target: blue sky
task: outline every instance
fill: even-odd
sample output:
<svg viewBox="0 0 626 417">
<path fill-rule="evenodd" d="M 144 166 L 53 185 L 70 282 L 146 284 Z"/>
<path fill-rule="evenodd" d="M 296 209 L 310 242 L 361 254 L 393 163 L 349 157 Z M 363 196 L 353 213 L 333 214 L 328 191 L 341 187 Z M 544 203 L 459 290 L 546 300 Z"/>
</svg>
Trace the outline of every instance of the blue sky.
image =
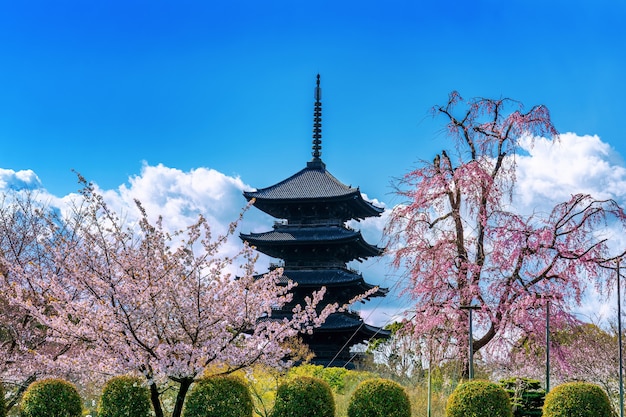
<svg viewBox="0 0 626 417">
<path fill-rule="evenodd" d="M 429 107 L 445 101 L 449 92 L 457 89 L 463 96 L 509 97 L 522 101 L 527 107 L 542 103 L 549 107 L 559 131 L 598 135 L 624 155 L 623 100 L 626 95 L 626 31 L 621 23 L 626 19 L 626 5 L 620 2 L 530 1 L 423 2 L 419 1 L 266 1 L 42 1 L 4 2 L 0 10 L 0 167 L 14 170 L 33 169 L 47 189 L 59 195 L 76 189 L 73 168 L 104 187 L 115 188 L 140 172 L 143 161 L 186 170 L 201 167 L 211 167 L 257 187 L 267 186 L 301 168 L 310 157 L 314 75 L 322 74 L 323 100 L 323 158 L 336 176 L 348 183 L 357 184 L 370 196 L 387 199 L 390 179 L 402 175 L 420 159 L 429 159 L 446 144 L 439 132 L 440 121 L 428 117 Z"/>
<path fill-rule="evenodd" d="M 558 161 L 554 168 L 530 163 L 524 176 L 543 168 L 553 188 L 604 192 L 615 187 L 610 196 L 624 201 L 626 141 L 624 137 L 624 98 L 626 94 L 626 3 L 610 1 L 500 1 L 490 0 L 435 2 L 393 0 L 387 1 L 142 1 L 25 0 L 0 2 L 0 186 L 40 181 L 39 185 L 59 199 L 78 188 L 73 168 L 108 192 L 122 198 L 133 193 L 175 218 L 190 209 L 210 211 L 216 222 L 231 220 L 244 203 L 241 188 L 269 186 L 301 169 L 310 158 L 315 75 L 321 73 L 323 94 L 323 159 L 334 176 L 390 206 L 395 204 L 390 183 L 422 160 L 429 160 L 449 143 L 441 133 L 442 120 L 433 120 L 428 113 L 432 105 L 444 103 L 449 92 L 456 89 L 465 97 L 509 97 L 523 102 L 528 108 L 536 104 L 548 105 L 557 128 L 575 138 L 561 146 L 563 153 L 535 161 Z M 554 193 L 527 183 L 528 203 Z"/>
</svg>

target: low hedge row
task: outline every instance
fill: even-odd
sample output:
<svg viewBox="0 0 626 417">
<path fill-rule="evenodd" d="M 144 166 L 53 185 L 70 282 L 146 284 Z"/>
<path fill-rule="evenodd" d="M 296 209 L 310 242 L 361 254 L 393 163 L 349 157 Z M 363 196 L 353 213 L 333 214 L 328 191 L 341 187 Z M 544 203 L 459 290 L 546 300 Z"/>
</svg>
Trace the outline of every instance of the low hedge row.
<svg viewBox="0 0 626 417">
<path fill-rule="evenodd" d="M 543 410 L 543 417 L 612 417 L 612 409 L 610 401 L 605 391 L 600 387 L 594 384 L 583 382 L 571 382 L 557 386 L 546 395 Z"/>
<path fill-rule="evenodd" d="M 253 401 L 245 381 L 233 376 L 204 378 L 194 384 L 185 405 L 183 417 L 251 417 L 253 413 Z M 317 377 L 299 376 L 286 381 L 279 386 L 274 407 L 269 417 L 335 417 L 335 408 L 333 394 L 328 383 Z M 546 396 L 542 411 L 544 417 L 612 417 L 613 413 L 608 396 L 598 385 L 582 382 L 573 382 L 557 386 Z M 488 381 L 474 380 L 459 385 L 450 396 L 446 408 L 446 417 L 513 417 L 510 397 L 502 386 Z M 348 407 L 348 417 L 411 417 L 411 405 L 405 389 L 397 383 L 382 378 L 375 378 L 361 382 L 352 395 Z M 20 407 L 20 417 L 80 417 L 82 413 L 81 398 L 75 386 L 63 380 L 50 378 L 34 382 L 25 392 Z M 104 387 L 98 410 L 99 417 L 147 417 L 151 415 L 151 408 L 149 392 L 140 379 L 125 376 L 113 378 Z M 0 384 L 0 417 L 6 417 L 3 388 Z"/>
<path fill-rule="evenodd" d="M 4 388 L 2 384 L 0 382 L 0 417 L 6 417 L 6 408 L 5 397 Z"/>
<path fill-rule="evenodd" d="M 582 382 L 562 383 L 545 396 L 542 412 L 543 417 L 612 417 L 611 405 L 607 394 L 598 385 Z M 502 386 L 488 381 L 474 380 L 459 385 L 448 399 L 446 410 L 446 417 L 513 417 L 510 396 Z"/>
<path fill-rule="evenodd" d="M 75 386 L 69 382 L 59 379 L 50 378 L 37 381 L 31 384 L 25 392 L 21 402 L 20 413 L 20 417 L 81 417 L 82 413 L 82 403 L 81 398 Z"/>
</svg>

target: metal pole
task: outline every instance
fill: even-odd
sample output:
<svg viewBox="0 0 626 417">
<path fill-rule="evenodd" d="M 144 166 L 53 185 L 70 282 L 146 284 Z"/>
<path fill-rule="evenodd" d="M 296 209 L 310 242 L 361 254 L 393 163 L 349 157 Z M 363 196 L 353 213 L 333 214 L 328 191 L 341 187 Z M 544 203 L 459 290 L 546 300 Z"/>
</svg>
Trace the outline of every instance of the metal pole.
<svg viewBox="0 0 626 417">
<path fill-rule="evenodd" d="M 432 362 L 429 357 L 428 359 L 428 417 L 430 417 L 430 409 L 431 403 L 430 399 L 432 386 L 432 376 L 430 372 L 432 366 Z"/>
<path fill-rule="evenodd" d="M 617 296 L 618 326 L 619 366 L 619 390 L 620 412 L 620 417 L 624 417 L 624 397 L 623 382 L 623 378 L 622 337 L 621 314 L 621 296 L 620 263 L 618 259 L 616 268 L 617 276 Z"/>
<path fill-rule="evenodd" d="M 546 377 L 545 375 L 546 381 L 546 393 L 550 392 L 550 301 L 548 298 L 546 305 Z"/>
<path fill-rule="evenodd" d="M 472 310 L 478 309 L 482 308 L 480 306 L 476 306 L 469 304 L 471 305 L 461 305 L 460 308 L 465 310 L 469 310 L 469 343 L 468 341 L 469 349 L 469 380 L 473 379 L 474 375 L 473 362 L 473 321 Z"/>
<path fill-rule="evenodd" d="M 472 380 L 474 376 L 473 367 L 473 344 L 472 319 L 472 315 L 473 309 L 470 308 L 469 311 L 469 380 Z"/>
</svg>

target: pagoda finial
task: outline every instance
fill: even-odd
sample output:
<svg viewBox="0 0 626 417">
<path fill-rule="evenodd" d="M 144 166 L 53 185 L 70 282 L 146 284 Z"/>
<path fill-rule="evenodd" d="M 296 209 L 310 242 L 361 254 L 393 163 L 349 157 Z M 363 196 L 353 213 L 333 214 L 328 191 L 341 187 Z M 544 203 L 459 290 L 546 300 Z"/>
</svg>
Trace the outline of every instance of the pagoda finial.
<svg viewBox="0 0 626 417">
<path fill-rule="evenodd" d="M 314 111 L 313 138 L 313 153 L 312 151 L 313 159 L 311 162 L 321 162 L 321 139 L 322 135 L 321 122 L 322 107 L 321 102 L 320 74 L 318 72 L 314 96 L 315 100 Z"/>
</svg>

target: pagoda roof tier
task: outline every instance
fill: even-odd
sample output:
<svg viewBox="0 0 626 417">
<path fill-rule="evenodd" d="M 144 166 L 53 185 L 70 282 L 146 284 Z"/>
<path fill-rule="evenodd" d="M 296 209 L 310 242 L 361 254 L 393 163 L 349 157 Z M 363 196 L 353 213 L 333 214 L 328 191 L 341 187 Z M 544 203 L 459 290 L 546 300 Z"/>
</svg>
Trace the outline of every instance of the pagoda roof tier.
<svg viewBox="0 0 626 417">
<path fill-rule="evenodd" d="M 283 226 L 267 232 L 244 234 L 240 234 L 240 238 L 254 246 L 260 251 L 274 258 L 281 258 L 287 261 L 294 259 L 304 259 L 333 258 L 348 261 L 355 259 L 361 260 L 371 257 L 380 256 L 384 250 L 366 242 L 360 232 L 340 226 L 298 227 Z"/>
<path fill-rule="evenodd" d="M 334 287 L 347 287 L 354 286 L 357 293 L 364 293 L 376 287 L 377 286 L 366 283 L 361 274 L 345 269 L 299 269 L 295 270 L 284 270 L 283 274 L 279 280 L 280 283 L 287 283 L 288 280 L 298 283 L 298 288 L 318 288 L 324 286 L 329 288 Z M 384 296 L 388 293 L 388 289 L 379 287 L 377 291 L 369 297 L 377 297 Z"/>
<path fill-rule="evenodd" d="M 316 333 L 322 338 L 326 337 L 318 334 L 321 333 L 327 334 L 332 333 L 337 334 L 332 339 L 336 341 L 341 340 L 340 334 L 347 334 L 349 338 L 353 333 L 355 336 L 351 338 L 354 344 L 373 338 L 386 338 L 392 335 L 390 331 L 379 327 L 364 323 L 359 314 L 344 311 L 333 313 L 328 316 L 324 322 L 320 327 L 316 327 L 312 336 L 308 336 L 307 339 L 311 338 L 314 340 L 316 337 Z M 289 317 L 292 313 L 280 310 L 275 310 L 272 314 L 272 319 L 281 319 L 284 317 Z"/>
<path fill-rule="evenodd" d="M 375 326 L 366 324 L 358 315 L 345 312 L 332 313 L 321 326 L 315 329 L 319 337 L 323 338 L 323 333 L 335 333 L 352 332 L 356 335 L 351 339 L 356 343 L 373 338 L 386 338 L 390 336 L 391 332 L 388 330 Z M 316 335 L 314 333 L 313 338 L 314 339 Z"/>
<path fill-rule="evenodd" d="M 356 335 L 350 339 L 355 343 L 373 338 L 386 338 L 390 336 L 390 331 L 382 328 L 364 323 L 359 314 L 343 311 L 345 312 L 336 312 L 329 315 L 320 327 L 315 328 L 313 335 L 306 338 L 315 340 L 316 337 L 325 338 L 329 334 L 335 333 L 334 340 L 341 334 L 349 333 Z M 272 318 L 269 320 L 280 319 L 291 316 L 290 312 L 279 310 L 275 310 L 272 314 Z"/>
<path fill-rule="evenodd" d="M 334 204 L 345 204 L 346 207 L 339 211 L 344 220 L 353 219 L 362 219 L 374 216 L 380 216 L 384 209 L 376 206 L 370 202 L 364 200 L 358 187 L 354 188 L 342 183 L 325 169 L 323 164 L 310 162 L 305 168 L 288 178 L 272 186 L 252 191 L 244 191 L 244 195 L 247 200 L 255 199 L 254 206 L 276 218 L 286 218 L 296 216 L 300 209 L 288 210 L 289 205 L 300 207 L 321 202 L 326 206 Z"/>
</svg>

